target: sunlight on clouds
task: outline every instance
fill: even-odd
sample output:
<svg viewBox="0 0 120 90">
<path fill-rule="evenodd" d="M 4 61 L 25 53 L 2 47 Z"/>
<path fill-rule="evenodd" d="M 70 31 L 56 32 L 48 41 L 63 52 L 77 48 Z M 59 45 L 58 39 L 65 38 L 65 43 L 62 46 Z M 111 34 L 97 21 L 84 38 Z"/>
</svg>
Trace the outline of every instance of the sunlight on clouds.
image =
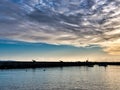
<svg viewBox="0 0 120 90">
<path fill-rule="evenodd" d="M 40 0 L 40 2 L 37 1 L 39 0 L 20 0 L 16 1 L 12 0 L 0 0 L 0 38 L 6 38 L 8 39 L 21 41 L 38 43 L 42 42 L 43 43 L 53 44 L 60 45 L 71 45 L 79 47 L 85 47 L 91 45 L 97 45 L 103 47 L 103 50 L 109 54 L 116 55 L 120 55 L 120 5 L 120 1 L 118 0 Z"/>
<path fill-rule="evenodd" d="M 104 51 L 105 51 L 112 55 L 120 55 L 120 39 L 117 40 L 112 42 L 109 42 L 104 45 Z"/>
<path fill-rule="evenodd" d="M 107 35 L 114 35 L 119 34 L 120 36 L 120 29 L 118 29 L 108 32 L 104 33 Z M 119 24 L 119 26 L 120 26 L 120 25 Z"/>
</svg>

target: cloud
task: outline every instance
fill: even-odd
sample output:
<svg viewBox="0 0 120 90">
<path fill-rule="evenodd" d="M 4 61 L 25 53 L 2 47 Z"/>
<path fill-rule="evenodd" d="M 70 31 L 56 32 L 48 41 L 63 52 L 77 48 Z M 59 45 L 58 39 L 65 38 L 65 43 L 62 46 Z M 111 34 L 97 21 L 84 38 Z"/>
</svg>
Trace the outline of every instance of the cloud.
<svg viewBox="0 0 120 90">
<path fill-rule="evenodd" d="M 120 1 L 118 0 L 0 0 L 0 38 L 5 38 L 13 40 L 29 42 L 38 42 L 42 42 L 52 44 L 61 44 L 77 46 L 82 46 L 97 45 L 103 47 L 103 50 L 113 55 L 120 55 L 120 40 L 119 42 L 120 36 Z"/>
<path fill-rule="evenodd" d="M 105 51 L 112 55 L 120 55 L 120 39 L 116 40 L 115 41 L 106 43 L 106 45 L 104 45 L 104 51 Z"/>
</svg>

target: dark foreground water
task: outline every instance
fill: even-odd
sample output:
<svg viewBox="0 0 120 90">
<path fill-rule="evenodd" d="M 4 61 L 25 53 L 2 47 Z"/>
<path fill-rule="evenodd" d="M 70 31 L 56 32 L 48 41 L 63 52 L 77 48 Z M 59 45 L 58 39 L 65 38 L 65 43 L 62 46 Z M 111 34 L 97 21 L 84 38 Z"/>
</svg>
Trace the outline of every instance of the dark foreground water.
<svg viewBox="0 0 120 90">
<path fill-rule="evenodd" d="M 48 68 L 30 69 L 18 69 L 4 70 L 0 70 L 0 90 L 120 90 L 120 66 L 109 66 L 105 68 L 103 67 L 93 66 L 95 67 L 72 67 L 54 68 Z"/>
</svg>

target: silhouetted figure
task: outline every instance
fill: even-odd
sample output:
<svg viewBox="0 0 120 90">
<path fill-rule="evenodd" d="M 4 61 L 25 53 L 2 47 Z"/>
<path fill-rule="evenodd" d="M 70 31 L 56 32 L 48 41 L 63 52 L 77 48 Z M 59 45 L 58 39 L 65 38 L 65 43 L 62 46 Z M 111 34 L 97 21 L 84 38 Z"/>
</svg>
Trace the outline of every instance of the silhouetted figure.
<svg viewBox="0 0 120 90">
<path fill-rule="evenodd" d="M 86 63 L 90 62 L 89 61 L 89 59 L 87 57 Z"/>
<path fill-rule="evenodd" d="M 59 60 L 59 62 L 64 62 L 61 60 Z"/>
<path fill-rule="evenodd" d="M 33 60 L 31 61 L 34 63 L 37 61 Z"/>
<path fill-rule="evenodd" d="M 86 60 L 86 64 L 87 63 L 90 61 Z"/>
</svg>

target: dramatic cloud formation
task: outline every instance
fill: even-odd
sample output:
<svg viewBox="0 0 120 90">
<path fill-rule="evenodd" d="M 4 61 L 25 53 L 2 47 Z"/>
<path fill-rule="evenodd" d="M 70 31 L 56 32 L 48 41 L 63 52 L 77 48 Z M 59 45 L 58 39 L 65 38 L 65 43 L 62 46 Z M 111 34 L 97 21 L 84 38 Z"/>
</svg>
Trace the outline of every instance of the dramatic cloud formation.
<svg viewBox="0 0 120 90">
<path fill-rule="evenodd" d="M 116 55 L 120 55 L 120 1 L 118 0 L 0 0 L 0 38 L 4 39 L 8 39 L 21 41 L 30 42 L 41 42 L 53 44 L 61 44 L 77 46 L 100 45 L 99 46 L 103 47 L 104 51 L 108 52 L 109 54 Z"/>
</svg>

